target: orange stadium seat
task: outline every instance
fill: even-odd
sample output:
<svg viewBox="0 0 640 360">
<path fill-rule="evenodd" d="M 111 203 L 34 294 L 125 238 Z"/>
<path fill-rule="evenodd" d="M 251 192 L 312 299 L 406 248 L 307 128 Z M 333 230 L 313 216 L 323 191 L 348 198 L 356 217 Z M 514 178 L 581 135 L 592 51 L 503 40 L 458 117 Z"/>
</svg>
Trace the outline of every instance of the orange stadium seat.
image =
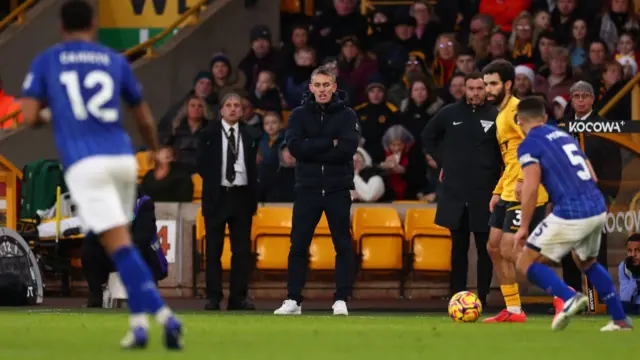
<svg viewBox="0 0 640 360">
<path fill-rule="evenodd" d="M 192 176 L 193 188 L 193 197 L 192 201 L 198 203 L 201 201 L 202 195 L 202 191 L 203 181 L 200 175 L 198 174 L 193 174 Z"/>
<path fill-rule="evenodd" d="M 202 210 L 200 207 L 197 212 L 196 219 L 196 238 L 197 248 L 202 250 L 202 260 L 206 263 L 206 230 L 204 218 L 202 214 Z M 225 228 L 225 234 L 223 248 L 223 252 L 221 257 L 222 269 L 226 271 L 231 270 L 231 256 L 232 254 L 229 233 L 229 229 L 227 225 Z"/>
<path fill-rule="evenodd" d="M 436 208 L 413 208 L 407 210 L 405 217 L 405 228 L 406 240 L 410 242 L 411 250 L 413 254 L 413 269 L 420 271 L 442 271 L 447 272 L 451 270 L 451 242 L 449 230 L 434 223 Z"/>
<path fill-rule="evenodd" d="M 361 269 L 366 270 L 403 270 L 404 242 L 404 234 L 401 221 L 397 212 L 394 208 L 371 207 L 373 208 L 359 208 L 355 209 L 352 226 L 354 238 L 358 246 L 358 251 L 361 256 Z"/>
<path fill-rule="evenodd" d="M 333 270 L 335 267 L 335 259 L 336 253 L 334 247 L 326 215 L 325 216 L 324 212 L 315 230 L 310 249 L 309 268 L 313 270 Z"/>
<path fill-rule="evenodd" d="M 154 166 L 153 159 L 152 161 L 149 157 L 150 153 L 151 152 L 147 151 L 136 152 L 136 157 L 138 165 L 138 179 L 142 179 L 148 171 L 152 169 Z"/>
<path fill-rule="evenodd" d="M 290 237 L 292 225 L 292 208 L 260 207 L 254 219 L 254 237 L 255 251 L 257 254 L 257 259 L 256 268 L 262 270 L 286 270 L 288 267 L 288 256 L 290 245 Z"/>
</svg>

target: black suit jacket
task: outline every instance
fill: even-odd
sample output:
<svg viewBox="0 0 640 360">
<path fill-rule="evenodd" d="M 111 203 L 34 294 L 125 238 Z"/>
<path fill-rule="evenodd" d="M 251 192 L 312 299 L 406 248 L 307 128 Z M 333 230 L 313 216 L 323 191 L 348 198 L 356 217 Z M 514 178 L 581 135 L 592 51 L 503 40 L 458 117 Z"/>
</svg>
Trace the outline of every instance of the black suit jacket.
<svg viewBox="0 0 640 360">
<path fill-rule="evenodd" d="M 197 170 L 203 180 L 202 199 L 203 214 L 213 214 L 219 208 L 218 204 L 220 196 L 222 174 L 221 172 L 223 151 L 222 148 L 222 126 L 221 121 L 214 121 L 201 133 L 197 153 Z M 256 159 L 257 153 L 256 141 L 245 124 L 240 123 L 239 126 L 244 154 L 244 160 L 247 173 L 248 185 L 250 189 L 250 200 L 249 209 L 253 215 L 257 209 L 257 196 L 258 192 Z"/>
<path fill-rule="evenodd" d="M 619 190 L 622 171 L 622 161 L 620 147 L 615 143 L 609 140 L 593 135 L 585 134 L 584 139 L 585 153 L 590 161 L 594 171 L 599 180 L 599 187 L 607 199 L 608 204 L 611 198 L 615 198 Z M 600 117 L 594 110 L 588 118 L 588 120 L 606 122 L 607 120 Z"/>
</svg>

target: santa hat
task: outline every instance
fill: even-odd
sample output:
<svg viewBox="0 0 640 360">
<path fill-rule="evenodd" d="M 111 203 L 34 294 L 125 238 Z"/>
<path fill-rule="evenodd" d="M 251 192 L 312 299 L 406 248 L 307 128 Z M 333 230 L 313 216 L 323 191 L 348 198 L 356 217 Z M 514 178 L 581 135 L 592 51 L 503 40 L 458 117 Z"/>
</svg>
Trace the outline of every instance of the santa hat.
<svg viewBox="0 0 640 360">
<path fill-rule="evenodd" d="M 368 152 L 363 148 L 362 147 L 358 147 L 356 151 L 362 156 L 365 164 L 365 166 L 369 167 L 372 166 L 372 159 Z"/>
<path fill-rule="evenodd" d="M 568 105 L 568 97 L 560 96 L 556 96 L 553 100 L 554 105 L 556 102 L 564 108 Z"/>
<path fill-rule="evenodd" d="M 533 85 L 535 81 L 535 74 L 533 70 L 529 67 L 524 65 L 519 65 L 515 67 L 515 74 L 518 75 L 524 75 L 529 79 L 532 84 Z"/>
</svg>

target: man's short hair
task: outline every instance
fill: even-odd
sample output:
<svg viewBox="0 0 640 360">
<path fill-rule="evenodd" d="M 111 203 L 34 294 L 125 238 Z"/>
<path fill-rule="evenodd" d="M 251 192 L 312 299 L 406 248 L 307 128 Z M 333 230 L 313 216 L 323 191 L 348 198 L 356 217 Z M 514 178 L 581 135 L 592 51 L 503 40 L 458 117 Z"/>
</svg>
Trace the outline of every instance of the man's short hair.
<svg viewBox="0 0 640 360">
<path fill-rule="evenodd" d="M 517 108 L 517 115 L 525 120 L 543 118 L 546 113 L 545 104 L 542 98 L 538 96 L 530 96 L 523 99 L 518 103 Z"/>
<path fill-rule="evenodd" d="M 626 242 L 627 244 L 631 242 L 640 242 L 640 233 L 635 233 L 630 236 L 629 237 Z"/>
<path fill-rule="evenodd" d="M 63 4 L 60 11 L 60 17 L 62 21 L 62 27 L 65 32 L 72 32 L 85 31 L 91 29 L 94 17 L 94 12 L 92 7 L 85 0 L 69 0 Z"/>
<path fill-rule="evenodd" d="M 591 95 L 594 95 L 594 91 L 593 87 L 590 83 L 581 80 L 573 84 L 570 89 L 570 95 L 572 95 L 576 92 L 582 92 L 587 93 Z"/>
<path fill-rule="evenodd" d="M 225 94 L 221 101 L 220 102 L 220 106 L 223 107 L 226 103 L 229 100 L 233 98 L 237 99 L 239 103 L 240 102 L 241 103 L 243 98 L 237 93 L 233 92 L 228 92 L 230 93 Z"/>
<path fill-rule="evenodd" d="M 509 81 L 514 82 L 515 78 L 515 69 L 513 65 L 509 61 L 502 59 L 498 59 L 493 61 L 483 68 L 483 75 L 494 74 L 498 74 L 503 84 Z"/>
<path fill-rule="evenodd" d="M 470 73 L 465 75 L 464 76 L 465 83 L 469 80 L 475 80 L 479 79 L 481 80 L 483 79 L 483 75 L 481 72 L 477 71 L 474 71 Z"/>
<path fill-rule="evenodd" d="M 318 75 L 324 75 L 330 77 L 331 77 L 333 82 L 336 82 L 336 77 L 333 71 L 328 67 L 324 65 L 322 65 L 314 70 L 311 75 L 311 78 Z"/>
</svg>

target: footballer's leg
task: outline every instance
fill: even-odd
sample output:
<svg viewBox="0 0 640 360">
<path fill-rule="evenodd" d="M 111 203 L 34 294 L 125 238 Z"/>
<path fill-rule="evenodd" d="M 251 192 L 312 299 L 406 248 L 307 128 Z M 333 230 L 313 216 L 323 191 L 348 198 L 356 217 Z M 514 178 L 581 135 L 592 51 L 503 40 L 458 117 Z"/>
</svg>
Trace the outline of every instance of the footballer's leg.
<svg viewBox="0 0 640 360">
<path fill-rule="evenodd" d="M 598 293 L 607 305 L 607 309 L 612 319 L 608 324 L 600 330 L 604 332 L 632 330 L 633 328 L 631 320 L 625 313 L 619 296 L 616 290 L 612 279 L 609 273 L 597 260 L 600 247 L 602 226 L 604 224 L 606 213 L 601 215 L 584 220 L 584 227 L 592 226 L 593 229 L 575 249 L 575 254 L 574 258 L 577 264 L 587 277 L 590 282 L 594 285 Z"/>
<path fill-rule="evenodd" d="M 516 277 L 515 262 L 515 257 L 513 253 L 513 237 L 515 232 L 519 229 L 520 217 L 519 205 L 512 203 L 503 203 L 504 215 L 501 232 L 503 234 L 499 240 L 490 238 L 489 250 L 492 255 L 495 270 L 499 280 L 502 294 L 505 301 L 506 308 L 495 316 L 484 320 L 485 323 L 508 322 L 526 322 L 526 314 L 522 311 L 518 285 Z"/>
<path fill-rule="evenodd" d="M 528 278 L 530 282 L 560 298 L 565 301 L 563 311 L 555 315 L 552 325 L 552 330 L 563 330 L 569 323 L 570 317 L 586 309 L 588 299 L 584 294 L 576 292 L 560 279 L 554 271 L 543 263 L 548 262 L 559 263 L 561 258 L 570 252 L 582 239 L 581 228 L 571 221 L 558 218 L 551 214 L 540 223 L 529 236 L 525 247 L 519 256 L 516 265 L 517 269 Z"/>
<path fill-rule="evenodd" d="M 106 246 L 113 246 L 113 249 L 107 249 L 107 253 L 112 256 L 129 294 L 129 302 L 138 302 L 143 311 L 151 313 L 159 324 L 164 327 L 164 338 L 165 346 L 170 349 L 181 349 L 180 339 L 182 334 L 182 326 L 173 313 L 161 297 L 154 281 L 153 276 L 147 264 L 142 258 L 133 244 L 132 238 L 127 226 L 118 234 L 104 240 Z M 112 173 L 114 177 L 114 182 L 121 208 L 122 214 L 133 214 L 137 197 L 137 186 L 136 181 L 137 163 L 132 156 L 122 156 L 114 166 Z M 136 331 L 132 325 L 132 331 L 123 339 L 122 346 L 126 348 L 135 347 L 135 341 L 131 342 L 131 334 Z M 125 257 L 119 262 L 115 259 L 121 256 Z M 129 286 L 133 287 L 130 293 Z M 131 259 L 137 258 L 135 262 Z M 125 279 L 128 278 L 129 285 Z M 125 269 L 124 273 L 121 268 Z"/>
</svg>

